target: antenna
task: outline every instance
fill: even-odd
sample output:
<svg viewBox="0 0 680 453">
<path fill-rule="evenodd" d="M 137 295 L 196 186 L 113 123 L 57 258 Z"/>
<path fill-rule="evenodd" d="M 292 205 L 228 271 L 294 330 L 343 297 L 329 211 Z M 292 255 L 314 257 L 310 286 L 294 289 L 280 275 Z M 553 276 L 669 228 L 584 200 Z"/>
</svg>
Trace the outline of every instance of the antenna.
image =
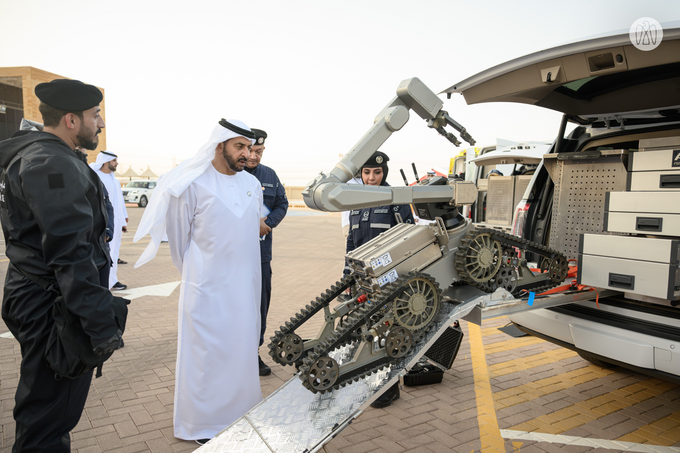
<svg viewBox="0 0 680 453">
<path fill-rule="evenodd" d="M 416 182 L 418 182 L 420 178 L 418 177 L 418 173 L 416 169 L 415 163 L 412 163 L 412 167 L 416 180 Z"/>
<path fill-rule="evenodd" d="M 407 187 L 409 184 L 404 172 L 403 169 L 400 169 L 400 172 L 404 182 Z"/>
</svg>

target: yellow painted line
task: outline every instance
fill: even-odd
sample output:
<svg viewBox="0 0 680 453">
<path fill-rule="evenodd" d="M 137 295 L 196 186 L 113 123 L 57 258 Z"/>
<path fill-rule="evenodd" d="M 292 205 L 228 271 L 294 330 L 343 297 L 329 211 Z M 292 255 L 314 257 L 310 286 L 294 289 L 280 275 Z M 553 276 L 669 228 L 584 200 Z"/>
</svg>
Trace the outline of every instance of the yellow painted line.
<svg viewBox="0 0 680 453">
<path fill-rule="evenodd" d="M 485 347 L 486 354 L 491 354 L 506 351 L 512 349 L 544 343 L 544 340 L 536 337 L 523 337 L 521 338 L 513 338 L 508 340 L 491 343 L 487 344 Z"/>
<path fill-rule="evenodd" d="M 483 337 L 485 337 L 491 335 L 499 334 L 503 333 L 502 331 L 498 330 L 500 327 L 504 327 L 506 325 L 510 322 L 506 315 L 498 318 L 505 318 L 505 322 L 502 326 L 498 326 L 488 327 L 481 328 L 481 333 Z M 487 323 L 487 320 L 483 321 Z"/>
<path fill-rule="evenodd" d="M 649 379 L 640 383 L 633 384 L 606 394 L 598 396 L 526 422 L 510 428 L 511 430 L 526 431 L 538 431 L 550 434 L 559 434 L 583 425 L 589 422 L 606 416 L 623 409 L 655 397 L 677 387 L 676 384 L 655 379 Z M 639 443 L 642 437 L 655 444 L 659 444 L 661 429 L 653 424 L 640 428 L 645 434 L 639 434 L 625 439 L 626 441 Z M 677 424 L 680 425 L 680 418 Z"/>
<path fill-rule="evenodd" d="M 680 448 L 638 443 L 615 441 L 607 439 L 588 437 L 589 438 L 571 436 L 508 430 L 501 430 L 502 435 L 506 438 L 541 442 L 545 443 L 564 444 L 565 448 L 564 451 L 573 451 L 572 447 L 588 447 L 600 450 L 612 450 L 628 452 L 633 452 L 680 453 Z M 512 442 L 515 447 L 515 451 L 521 451 L 520 447 L 524 442 Z"/>
<path fill-rule="evenodd" d="M 496 406 L 502 408 L 529 401 L 559 391 L 612 374 L 616 371 L 603 369 L 594 365 L 589 366 L 558 375 L 525 384 L 497 392 L 494 395 Z"/>
<path fill-rule="evenodd" d="M 617 441 L 644 443 L 653 443 L 657 445 L 668 446 L 674 445 L 680 441 L 680 410 L 666 417 L 665 417 L 617 439 Z"/>
<path fill-rule="evenodd" d="M 493 378 L 536 367 L 561 361 L 578 355 L 577 353 L 565 348 L 548 351 L 496 364 L 489 366 L 490 376 Z"/>
<path fill-rule="evenodd" d="M 501 436 L 496 415 L 493 398 L 493 394 L 491 390 L 489 373 L 485 357 L 485 350 L 480 327 L 472 323 L 468 323 L 469 340 L 471 351 L 471 358 L 475 384 L 475 390 L 477 405 L 477 417 L 480 435 L 481 449 L 482 452 L 501 452 L 505 453 L 505 447 L 504 440 Z"/>
</svg>

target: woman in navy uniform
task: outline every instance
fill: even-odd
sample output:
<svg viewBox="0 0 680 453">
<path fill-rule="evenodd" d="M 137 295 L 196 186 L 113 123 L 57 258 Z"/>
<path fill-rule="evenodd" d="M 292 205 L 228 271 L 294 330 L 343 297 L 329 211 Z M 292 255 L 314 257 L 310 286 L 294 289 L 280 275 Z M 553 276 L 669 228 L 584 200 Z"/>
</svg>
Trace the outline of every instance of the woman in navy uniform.
<svg viewBox="0 0 680 453">
<path fill-rule="evenodd" d="M 414 223 L 414 219 L 410 205 L 387 205 L 383 206 L 350 211 L 350 223 L 346 249 L 347 253 L 365 244 L 390 228 L 398 224 L 397 213 L 404 223 Z M 389 156 L 377 150 L 361 168 L 361 178 L 364 185 L 378 185 L 387 186 L 388 164 Z M 374 402 L 372 407 L 383 408 L 389 406 L 392 401 L 400 398 L 399 384 L 397 383 Z M 346 263 L 344 273 L 349 274 L 350 270 Z"/>
</svg>

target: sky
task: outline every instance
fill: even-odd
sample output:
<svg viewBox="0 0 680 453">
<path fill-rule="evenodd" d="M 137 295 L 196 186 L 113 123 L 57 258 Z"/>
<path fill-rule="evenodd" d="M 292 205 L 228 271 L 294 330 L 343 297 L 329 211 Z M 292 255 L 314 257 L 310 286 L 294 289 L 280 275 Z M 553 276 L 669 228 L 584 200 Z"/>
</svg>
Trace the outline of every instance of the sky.
<svg viewBox="0 0 680 453">
<path fill-rule="evenodd" d="M 527 54 L 615 30 L 626 30 L 640 17 L 651 17 L 662 23 L 680 20 L 679 0 L 574 0 L 564 3 L 539 1 L 379 0 L 308 1 L 304 0 L 194 0 L 190 2 L 143 0 L 62 0 L 0 0 L 3 36 L 0 40 L 0 66 L 31 66 L 105 88 L 106 96 L 107 149 L 118 154 L 121 171 L 131 166 L 137 173 L 149 167 L 160 175 L 196 153 L 220 118 L 235 118 L 269 133 L 262 163 L 275 169 L 284 185 L 305 185 L 321 171 L 327 172 L 371 128 L 375 116 L 391 101 L 401 80 L 417 76 L 436 93 L 489 67 Z M 443 94 L 444 107 L 477 141 L 477 146 L 494 145 L 496 138 L 520 141 L 553 141 L 562 114 L 537 107 L 506 103 L 467 105 L 459 94 L 447 101 Z M 449 160 L 460 151 L 412 112 L 409 122 L 380 148 L 390 156 L 390 184 L 403 184 L 398 169 L 403 168 L 413 181 L 412 161 L 422 175 L 429 168 L 448 168 Z"/>
</svg>

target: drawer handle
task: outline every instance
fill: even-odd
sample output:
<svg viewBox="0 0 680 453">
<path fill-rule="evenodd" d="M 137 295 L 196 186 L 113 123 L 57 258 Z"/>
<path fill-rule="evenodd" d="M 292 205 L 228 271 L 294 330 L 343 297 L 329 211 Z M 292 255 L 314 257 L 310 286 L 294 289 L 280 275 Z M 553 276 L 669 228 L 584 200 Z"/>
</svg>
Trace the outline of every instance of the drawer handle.
<svg viewBox="0 0 680 453">
<path fill-rule="evenodd" d="M 608 286 L 617 288 L 634 290 L 634 282 L 635 278 L 633 275 L 629 275 L 609 273 L 609 284 Z"/>
<path fill-rule="evenodd" d="M 662 224 L 663 218 L 641 217 L 636 217 L 636 231 L 661 232 L 662 230 Z"/>
<path fill-rule="evenodd" d="M 660 181 L 659 188 L 680 188 L 680 175 L 660 175 Z"/>
</svg>

